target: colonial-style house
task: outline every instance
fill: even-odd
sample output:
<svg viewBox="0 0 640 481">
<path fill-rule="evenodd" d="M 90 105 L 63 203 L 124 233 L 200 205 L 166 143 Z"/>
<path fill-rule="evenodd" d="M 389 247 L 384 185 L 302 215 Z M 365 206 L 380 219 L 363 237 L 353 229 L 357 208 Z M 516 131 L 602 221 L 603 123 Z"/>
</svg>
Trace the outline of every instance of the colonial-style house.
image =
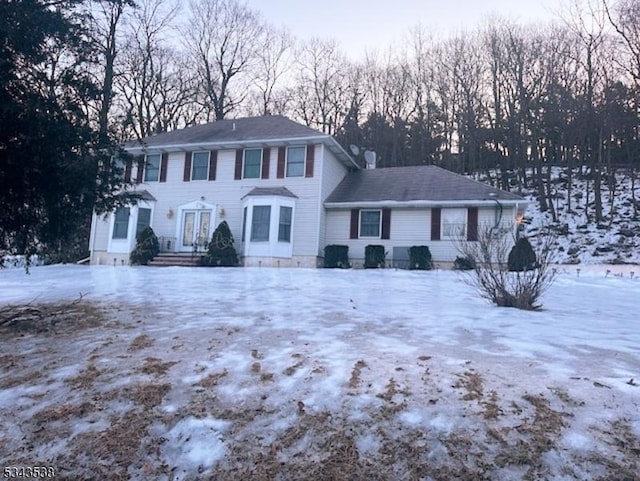
<svg viewBox="0 0 640 481">
<path fill-rule="evenodd" d="M 165 261 L 177 263 L 204 249 L 217 225 L 224 220 L 230 226 L 242 263 L 247 266 L 315 267 L 321 265 L 325 246 L 332 244 L 348 245 L 351 264 L 362 265 L 366 244 L 383 244 L 390 263 L 401 266 L 407 259 L 407 249 L 414 245 L 428 245 L 436 263 L 451 263 L 457 255 L 456 239 L 475 240 L 480 226 L 487 225 L 504 235 L 513 235 L 526 206 L 523 198 L 433 166 L 421 166 L 378 169 L 361 167 L 334 138 L 279 115 L 219 121 L 160 134 L 123 146 L 136 160 L 125 165 L 125 177 L 134 181 L 141 198 L 136 205 L 121 208 L 106 216 L 94 216 L 91 229 L 90 246 L 92 264 L 127 264 L 138 232 L 150 225 L 160 239 L 161 255 Z"/>
</svg>

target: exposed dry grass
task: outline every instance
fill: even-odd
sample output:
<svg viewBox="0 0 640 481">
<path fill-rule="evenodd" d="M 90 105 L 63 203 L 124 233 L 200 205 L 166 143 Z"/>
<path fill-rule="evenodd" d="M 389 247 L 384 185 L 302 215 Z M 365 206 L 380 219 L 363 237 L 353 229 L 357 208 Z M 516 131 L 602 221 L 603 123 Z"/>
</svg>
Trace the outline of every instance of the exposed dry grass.
<svg viewBox="0 0 640 481">
<path fill-rule="evenodd" d="M 141 334 L 136 337 L 131 343 L 128 349 L 129 352 L 133 352 L 151 347 L 154 343 L 154 340 L 146 334 Z"/>
</svg>

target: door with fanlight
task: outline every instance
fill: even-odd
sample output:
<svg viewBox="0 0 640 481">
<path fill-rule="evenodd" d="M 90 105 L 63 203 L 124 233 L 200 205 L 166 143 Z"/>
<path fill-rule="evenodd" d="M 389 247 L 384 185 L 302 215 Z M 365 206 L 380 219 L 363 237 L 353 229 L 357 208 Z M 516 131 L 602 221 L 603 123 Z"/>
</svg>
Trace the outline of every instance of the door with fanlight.
<svg viewBox="0 0 640 481">
<path fill-rule="evenodd" d="M 182 211 L 182 225 L 180 241 L 180 250 L 184 252 L 189 251 L 203 251 L 209 241 L 212 221 L 212 209 L 186 209 Z"/>
</svg>

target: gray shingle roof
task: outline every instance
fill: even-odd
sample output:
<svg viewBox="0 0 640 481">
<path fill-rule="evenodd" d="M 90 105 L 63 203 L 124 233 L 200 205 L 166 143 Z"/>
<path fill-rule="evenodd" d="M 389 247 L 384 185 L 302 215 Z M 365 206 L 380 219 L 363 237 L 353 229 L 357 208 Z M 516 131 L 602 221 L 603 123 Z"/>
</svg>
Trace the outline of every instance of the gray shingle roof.
<svg viewBox="0 0 640 481">
<path fill-rule="evenodd" d="M 132 141 L 125 143 L 125 148 L 132 148 L 144 146 L 150 149 L 174 146 L 208 144 L 224 142 L 229 143 L 240 143 L 244 142 L 317 137 L 327 137 L 327 135 L 282 116 L 264 116 L 256 117 L 222 120 L 200 125 L 191 126 L 181 129 L 155 135 L 146 138 L 141 141 Z"/>
<path fill-rule="evenodd" d="M 472 180 L 436 166 L 411 166 L 405 167 L 383 168 L 350 172 L 324 202 L 328 204 L 374 202 L 400 202 L 423 201 L 443 202 L 452 201 L 479 201 L 496 199 L 510 201 L 525 201 L 522 197 L 494 188 L 489 185 Z"/>
<path fill-rule="evenodd" d="M 297 196 L 290 191 L 285 187 L 256 187 L 246 194 L 243 198 L 249 196 L 277 196 L 297 198 Z"/>
</svg>

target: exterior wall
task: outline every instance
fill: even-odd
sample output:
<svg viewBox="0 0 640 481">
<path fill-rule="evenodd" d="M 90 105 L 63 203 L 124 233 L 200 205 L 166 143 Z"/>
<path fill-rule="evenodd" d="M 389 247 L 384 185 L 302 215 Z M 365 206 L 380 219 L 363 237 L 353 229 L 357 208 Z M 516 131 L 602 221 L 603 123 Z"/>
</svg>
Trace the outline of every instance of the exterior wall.
<svg viewBox="0 0 640 481">
<path fill-rule="evenodd" d="M 156 200 L 150 225 L 158 236 L 179 240 L 182 222 L 180 206 L 199 202 L 214 206 L 208 234 L 209 239 L 219 223 L 226 220 L 234 237 L 234 246 L 241 256 L 245 248 L 242 242 L 243 199 L 254 187 L 286 187 L 296 196 L 294 213 L 292 239 L 292 258 L 313 259 L 314 266 L 321 247 L 319 241 L 320 226 L 324 226 L 322 219 L 324 211 L 320 197 L 325 168 L 329 168 L 329 179 L 323 188 L 328 189 L 336 183 L 334 171 L 342 170 L 342 177 L 346 171 L 327 149 L 321 144 L 314 146 L 314 177 L 277 177 L 278 147 L 270 148 L 269 179 L 234 179 L 236 150 L 219 150 L 217 159 L 216 180 L 183 181 L 185 158 L 185 152 L 171 152 L 168 157 L 166 182 L 143 182 L 137 186 L 136 190 L 147 190 Z M 102 256 L 101 252 L 107 252 L 110 235 L 110 224 L 97 219 L 93 227 L 92 262 L 112 263 L 111 255 Z M 132 171 L 132 179 L 136 178 L 137 170 L 134 164 Z M 310 263 L 305 259 L 305 265 Z"/>
<path fill-rule="evenodd" d="M 410 247 L 416 245 L 428 245 L 434 261 L 444 267 L 449 267 L 456 257 L 460 255 L 456 247 L 456 242 L 451 240 L 431 241 L 431 210 L 427 208 L 400 208 L 391 210 L 390 239 L 370 238 L 350 239 L 350 229 L 351 213 L 350 209 L 332 209 L 327 212 L 327 226 L 326 245 L 333 244 L 348 245 L 350 261 L 354 267 L 360 267 L 364 264 L 365 246 L 371 244 L 384 245 L 387 253 L 387 261 L 389 265 L 393 260 L 393 247 Z M 487 227 L 494 227 L 498 220 L 501 227 L 505 230 L 504 235 L 510 238 L 515 234 L 515 210 L 511 207 L 504 207 L 501 219 L 497 219 L 495 208 L 480 207 L 478 214 L 479 231 Z"/>
<path fill-rule="evenodd" d="M 320 231 L 319 234 L 319 248 L 318 255 L 324 257 L 324 248 L 327 244 L 326 240 L 327 236 L 326 230 L 327 228 L 327 210 L 323 207 L 324 202 L 327 198 L 335 189 L 347 174 L 347 170 L 333 155 L 333 154 L 323 147 L 325 161 L 323 164 L 321 183 L 320 204 L 317 206 L 320 213 L 319 218 Z"/>
</svg>

